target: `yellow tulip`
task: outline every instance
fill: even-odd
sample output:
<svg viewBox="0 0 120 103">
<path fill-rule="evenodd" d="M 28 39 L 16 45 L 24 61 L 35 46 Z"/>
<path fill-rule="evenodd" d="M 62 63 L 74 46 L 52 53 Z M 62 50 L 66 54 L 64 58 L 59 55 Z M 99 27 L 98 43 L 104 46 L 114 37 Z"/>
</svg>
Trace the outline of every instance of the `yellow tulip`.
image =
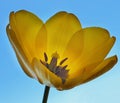
<svg viewBox="0 0 120 103">
<path fill-rule="evenodd" d="M 7 27 L 7 31 L 8 37 L 15 51 L 18 60 L 22 68 L 26 74 L 30 77 L 37 79 L 40 83 L 50 87 L 54 87 L 58 89 L 58 90 L 62 90 L 69 89 L 92 80 L 101 75 L 109 70 L 116 64 L 117 60 L 117 56 L 115 55 L 111 57 L 107 58 L 105 58 L 108 53 L 114 44 L 115 40 L 114 36 L 110 37 L 109 33 L 106 29 L 98 27 L 92 27 L 82 28 L 80 23 L 76 16 L 70 13 L 64 12 L 59 12 L 53 16 L 48 20 L 45 23 L 36 16 L 30 12 L 23 10 L 21 10 L 17 12 L 11 12 L 10 14 L 10 18 L 9 23 Z"/>
</svg>

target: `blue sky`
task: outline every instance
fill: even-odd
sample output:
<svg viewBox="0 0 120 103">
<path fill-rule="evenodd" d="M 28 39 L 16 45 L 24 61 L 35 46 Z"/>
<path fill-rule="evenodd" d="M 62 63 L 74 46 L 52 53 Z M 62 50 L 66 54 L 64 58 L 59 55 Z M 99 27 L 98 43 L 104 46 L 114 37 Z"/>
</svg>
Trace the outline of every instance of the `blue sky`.
<svg viewBox="0 0 120 103">
<path fill-rule="evenodd" d="M 114 46 L 110 52 L 108 56 L 113 56 L 111 55 L 117 54 L 119 60 L 120 54 L 119 50 L 120 42 L 120 35 L 119 37 L 120 31 L 120 1 L 118 0 L 63 0 L 10 0 L 1 0 L 0 3 L 0 103 L 41 103 L 44 90 L 44 86 L 40 84 L 35 80 L 28 77 L 25 74 L 22 70 L 18 62 L 17 61 L 15 54 L 7 37 L 6 32 L 6 25 L 8 24 L 9 14 L 11 11 L 15 11 L 23 9 L 27 10 L 32 12 L 38 16 L 44 21 L 45 21 L 51 16 L 57 12 L 60 11 L 65 11 L 73 13 L 79 18 L 83 27 L 95 26 L 99 26 L 105 28 L 109 30 L 110 34 L 116 36 L 117 40 Z M 119 103 L 120 101 L 120 62 L 118 61 L 117 65 L 111 70 L 105 74 L 98 78 L 92 81 L 82 85 L 76 87 L 70 90 L 64 91 L 58 91 L 54 88 L 51 88 L 48 103 Z"/>
</svg>

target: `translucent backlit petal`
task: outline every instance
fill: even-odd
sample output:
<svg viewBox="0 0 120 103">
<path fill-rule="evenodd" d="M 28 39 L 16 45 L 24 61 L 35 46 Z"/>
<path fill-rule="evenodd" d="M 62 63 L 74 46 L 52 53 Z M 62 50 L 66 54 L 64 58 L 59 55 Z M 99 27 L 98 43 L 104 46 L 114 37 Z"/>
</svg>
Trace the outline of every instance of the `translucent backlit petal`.
<svg viewBox="0 0 120 103">
<path fill-rule="evenodd" d="M 43 59 L 43 55 L 45 51 L 46 53 L 47 49 L 47 33 L 45 25 L 43 25 L 39 31 L 37 36 L 36 37 L 35 44 L 35 48 L 36 58 L 44 60 Z"/>
<path fill-rule="evenodd" d="M 81 43 L 82 46 L 80 47 L 83 49 L 78 49 L 79 51 L 82 50 L 82 52 L 80 52 L 80 53 L 76 55 L 77 54 L 74 54 L 76 57 L 75 61 L 71 64 L 70 69 L 70 71 L 71 73 L 77 70 L 78 67 L 78 69 L 94 63 L 101 62 L 105 57 L 112 47 L 115 41 L 115 37 L 111 37 L 110 39 L 109 33 L 104 29 L 95 27 L 90 27 L 92 28 L 86 28 L 82 30 L 79 31 L 79 35 L 82 35 L 80 36 L 81 40 L 80 39 Z M 78 39 L 74 40 L 74 44 L 76 42 L 77 47 L 78 46 L 77 44 L 77 40 Z M 73 68 L 75 69 L 72 69 Z"/>
<path fill-rule="evenodd" d="M 31 65 L 28 60 L 22 48 L 21 49 L 21 45 L 19 43 L 17 38 L 16 37 L 15 32 L 10 29 L 9 24 L 6 29 L 7 29 L 7 33 L 10 41 L 14 49 L 18 60 L 22 68 L 27 75 L 31 77 L 36 78 L 36 76 L 33 71 Z"/>
<path fill-rule="evenodd" d="M 112 56 L 114 57 L 111 57 L 101 62 L 95 69 L 94 66 L 95 65 L 97 64 L 93 64 L 93 66 L 91 65 L 89 70 L 89 68 L 85 68 L 82 70 L 80 70 L 70 75 L 67 80 L 65 84 L 62 88 L 64 89 L 68 89 L 73 88 L 73 87 L 89 81 L 96 78 L 97 77 L 101 75 L 109 70 L 115 65 L 117 61 L 117 57 L 116 56 Z"/>
<path fill-rule="evenodd" d="M 63 54 L 63 57 L 68 57 L 68 61 L 65 63 L 69 64 L 68 63 L 70 64 L 74 62 L 81 54 L 83 50 L 83 48 L 84 38 L 83 40 L 84 36 L 83 38 L 84 35 L 80 35 L 80 32 L 79 31 L 77 32 L 73 35 L 68 43 L 66 48 Z"/>
<path fill-rule="evenodd" d="M 10 25 L 12 29 L 15 33 L 18 40 L 18 41 L 23 49 L 25 53 L 25 54 L 31 63 L 33 57 L 36 56 L 35 45 L 35 41 L 39 31 L 40 31 L 41 28 L 43 24 L 41 20 L 33 14 L 27 11 L 23 10 L 17 12 L 16 13 L 12 12 L 11 11 L 10 18 Z M 44 39 L 43 37 L 42 39 Z"/>
<path fill-rule="evenodd" d="M 94 79 L 103 74 L 112 68 L 117 62 L 117 56 L 116 55 L 112 57 L 106 59 L 102 62 L 95 68 L 87 72 L 86 71 L 84 75 L 87 75 L 83 77 L 86 77 L 83 79 L 83 83 L 87 82 Z"/>
<path fill-rule="evenodd" d="M 60 12 L 56 14 L 47 21 L 45 25 L 47 29 L 48 36 L 47 47 L 47 51 L 48 55 L 50 55 L 55 52 L 57 51 L 60 56 L 62 55 L 65 49 L 67 44 L 71 38 L 73 34 L 77 31 L 81 29 L 81 25 L 78 19 L 72 14 L 71 14 L 64 12 Z"/>
</svg>

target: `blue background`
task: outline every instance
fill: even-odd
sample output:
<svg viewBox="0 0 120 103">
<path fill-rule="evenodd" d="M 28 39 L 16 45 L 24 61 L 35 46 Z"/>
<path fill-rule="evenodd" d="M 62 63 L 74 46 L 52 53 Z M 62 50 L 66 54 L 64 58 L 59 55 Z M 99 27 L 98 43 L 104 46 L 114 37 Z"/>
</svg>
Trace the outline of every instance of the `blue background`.
<svg viewBox="0 0 120 103">
<path fill-rule="evenodd" d="M 30 78 L 25 75 L 17 61 L 15 54 L 9 41 L 6 34 L 6 25 L 8 24 L 9 14 L 11 11 L 15 11 L 23 9 L 27 10 L 32 12 L 38 16 L 44 21 L 45 21 L 51 16 L 57 12 L 60 11 L 65 11 L 73 13 L 79 18 L 83 27 L 94 26 L 99 26 L 105 28 L 109 30 L 110 34 L 116 36 L 117 40 L 114 46 L 110 52 L 108 56 L 113 56 L 111 55 L 117 54 L 119 60 L 120 54 L 119 50 L 120 42 L 120 36 L 119 38 L 120 30 L 120 1 L 118 0 L 0 0 L 0 103 L 41 103 L 44 90 L 44 85 L 39 84 L 36 80 Z M 120 62 L 118 61 L 117 65 L 111 70 L 105 74 L 94 80 L 85 84 L 76 87 L 70 90 L 64 91 L 58 91 L 54 88 L 51 88 L 48 103 L 120 103 Z"/>
</svg>

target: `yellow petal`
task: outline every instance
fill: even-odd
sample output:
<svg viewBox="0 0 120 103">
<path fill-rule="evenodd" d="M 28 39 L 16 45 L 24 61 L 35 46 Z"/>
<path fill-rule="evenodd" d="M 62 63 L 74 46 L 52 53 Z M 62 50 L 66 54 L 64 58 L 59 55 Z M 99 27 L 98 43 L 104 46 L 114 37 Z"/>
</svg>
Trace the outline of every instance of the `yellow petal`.
<svg viewBox="0 0 120 103">
<path fill-rule="evenodd" d="M 108 53 L 112 47 L 115 41 L 115 37 L 111 37 L 110 39 L 109 33 L 104 29 L 95 27 L 90 27 L 92 28 L 86 28 L 79 31 L 73 38 L 74 43 L 76 43 L 76 45 L 74 46 L 79 46 L 80 44 L 80 47 L 78 48 L 76 47 L 79 52 L 78 52 L 74 54 L 74 51 L 73 53 L 74 57 L 76 57 L 76 59 L 74 59 L 73 63 L 71 64 L 70 62 L 70 72 L 73 73 L 71 72 L 76 72 L 78 67 L 78 69 L 79 69 L 91 64 L 99 62 L 101 62 L 105 57 Z M 69 54 L 69 52 L 70 51 L 66 50 L 66 54 L 70 55 Z M 68 45 L 69 50 L 70 50 L 70 47 L 73 48 L 72 46 Z M 77 40 L 80 40 L 81 41 L 79 45 L 77 44 L 79 41 Z M 80 39 L 77 39 L 77 34 L 78 36 Z M 70 42 L 71 44 L 71 41 Z"/>
<path fill-rule="evenodd" d="M 39 31 L 35 41 L 35 51 L 37 56 L 35 57 L 38 59 L 44 60 L 43 55 L 45 54 L 43 53 L 47 51 L 47 33 L 45 25 L 43 25 Z"/>
<path fill-rule="evenodd" d="M 33 71 L 31 66 L 24 52 L 21 47 L 21 46 L 18 41 L 16 37 L 15 32 L 11 30 L 10 26 L 8 24 L 7 29 L 6 27 L 8 37 L 14 49 L 18 60 L 22 68 L 27 75 L 31 77 L 36 78 L 36 76 Z"/>
<path fill-rule="evenodd" d="M 83 50 L 83 44 L 84 40 L 83 36 L 85 35 L 81 35 L 80 31 L 83 31 L 81 30 L 77 32 L 72 36 L 72 37 L 68 43 L 66 48 L 63 54 L 63 57 L 67 57 L 69 61 L 68 64 L 70 64 L 74 62 L 81 54 Z"/>
<path fill-rule="evenodd" d="M 41 28 L 43 24 L 41 20 L 38 17 L 31 13 L 27 11 L 23 10 L 17 12 L 16 13 L 12 12 L 11 11 L 10 18 L 10 25 L 12 29 L 15 33 L 17 38 L 25 53 L 25 54 L 29 60 L 30 61 L 32 61 L 32 58 L 36 55 L 35 48 L 35 41 L 39 31 L 40 31 Z M 42 39 L 44 39 L 43 37 Z"/>
<path fill-rule="evenodd" d="M 107 42 L 100 45 L 98 46 L 100 47 L 97 47 L 92 50 L 90 50 L 92 51 L 87 53 L 86 51 L 86 53 L 84 52 L 81 57 L 78 61 L 79 61 L 79 65 L 81 61 L 81 66 L 85 67 L 86 66 L 94 63 L 101 62 L 103 59 L 104 61 L 104 59 L 109 52 L 112 47 L 113 46 L 115 41 L 115 37 L 111 37 L 108 41 L 105 41 Z"/>
<path fill-rule="evenodd" d="M 69 76 L 65 84 L 62 88 L 65 89 L 69 89 L 81 84 L 89 81 L 96 78 L 109 70 L 115 65 L 117 61 L 117 57 L 116 56 L 112 56 L 114 57 L 111 57 L 107 59 L 102 62 L 95 68 L 94 69 L 94 65 L 97 65 L 95 64 L 94 63 L 92 67 L 92 65 L 88 68 L 84 68 L 83 72 L 82 70 L 77 71 L 77 72 L 70 75 Z"/>
<path fill-rule="evenodd" d="M 88 72 L 83 75 L 86 75 L 83 81 L 83 83 L 87 82 L 94 79 L 103 74 L 112 68 L 117 62 L 117 56 L 115 56 L 117 55 L 113 56 L 109 58 L 106 59 L 102 62 L 95 68 L 88 73 Z"/>
<path fill-rule="evenodd" d="M 85 69 L 87 72 L 87 69 L 90 70 L 89 68 L 91 68 L 91 69 L 97 66 L 98 64 L 99 63 L 94 63 L 94 64 L 87 66 L 90 67 L 86 69 L 83 67 L 82 69 L 81 67 L 75 71 L 76 72 L 70 73 L 68 75 L 68 79 L 67 77 L 66 81 L 64 85 L 62 85 L 63 90 L 66 89 L 70 89 L 74 87 L 83 83 L 83 79 L 85 75 L 84 76 L 85 72 Z M 75 69 L 75 68 L 74 67 L 74 69 Z M 89 71 L 88 70 L 88 72 L 89 72 Z"/>
<path fill-rule="evenodd" d="M 48 86 L 52 86 L 58 88 L 56 89 L 61 89 L 61 85 L 62 83 L 61 78 L 57 76 L 53 73 L 47 68 L 38 60 L 35 58 L 34 58 L 32 62 L 33 66 L 34 66 L 34 70 L 40 83 L 44 84 Z"/>
<path fill-rule="evenodd" d="M 84 43 L 83 42 L 84 48 L 82 52 L 82 57 L 83 55 L 84 59 L 90 58 L 90 59 L 94 57 L 96 57 L 92 60 L 99 61 L 100 61 L 104 59 L 104 58 L 107 54 L 113 45 L 115 41 L 115 38 L 114 37 L 110 38 L 109 32 L 106 30 L 102 28 L 94 27 L 89 27 L 91 28 L 87 28 L 83 29 L 83 32 L 82 32 Z M 90 60 L 89 62 L 91 62 Z"/>
<path fill-rule="evenodd" d="M 62 55 L 67 45 L 67 44 L 71 38 L 73 34 L 77 31 L 81 29 L 81 25 L 78 19 L 72 14 L 71 14 L 64 12 L 60 12 L 56 14 L 47 21 L 45 25 L 47 29 L 48 36 L 47 47 L 48 52 L 46 52 L 50 55 L 55 52 L 57 51 L 60 56 Z"/>
</svg>

